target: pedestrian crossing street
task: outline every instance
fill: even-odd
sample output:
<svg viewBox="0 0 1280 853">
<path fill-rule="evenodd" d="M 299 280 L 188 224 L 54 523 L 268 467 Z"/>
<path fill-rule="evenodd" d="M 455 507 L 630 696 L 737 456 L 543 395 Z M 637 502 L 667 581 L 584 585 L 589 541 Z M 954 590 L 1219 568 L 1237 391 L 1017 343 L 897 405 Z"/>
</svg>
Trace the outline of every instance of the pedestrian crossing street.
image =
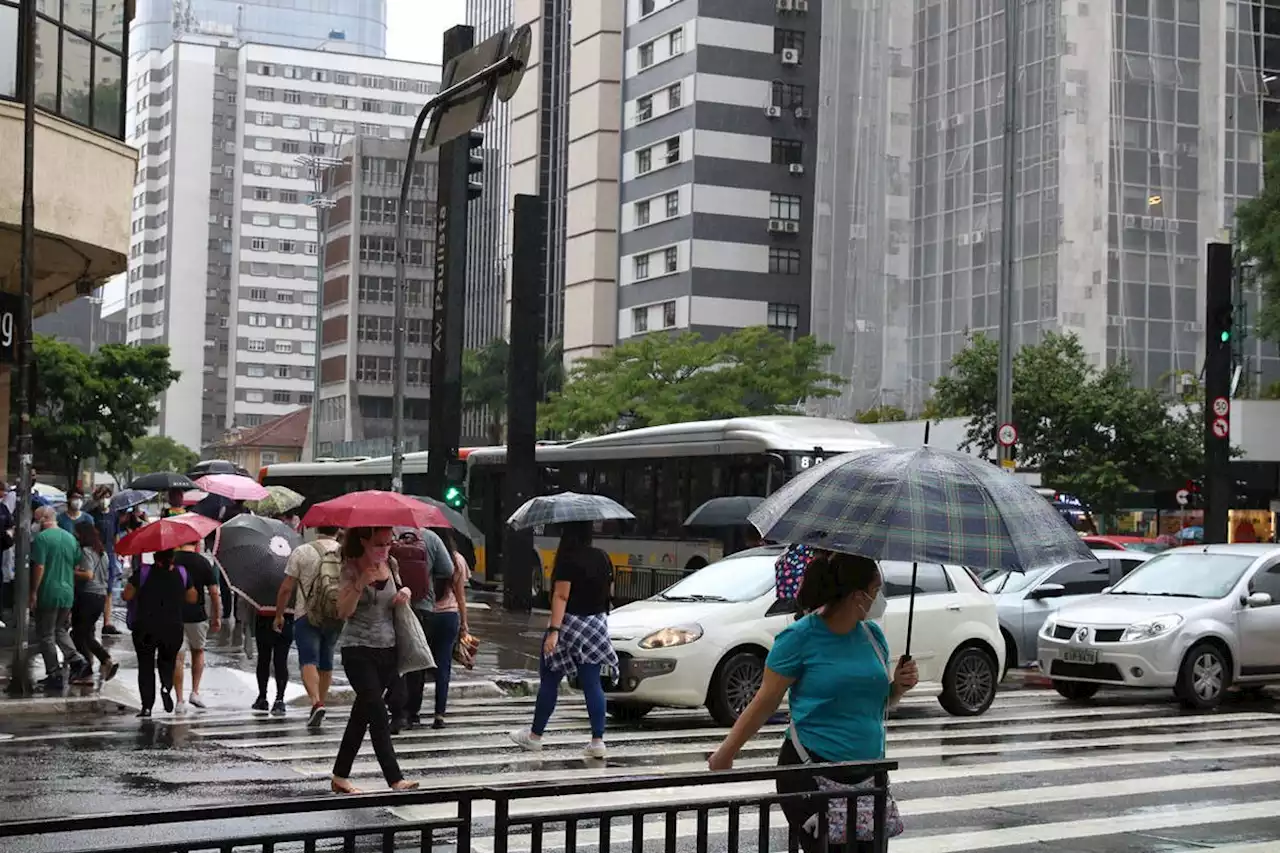
<svg viewBox="0 0 1280 853">
<path fill-rule="evenodd" d="M 1071 705 L 1049 690 L 1003 692 L 986 715 L 972 719 L 947 716 L 923 686 L 920 695 L 909 696 L 889 723 L 888 756 L 901 764 L 891 781 L 908 831 L 890 844 L 894 853 L 943 853 L 984 850 L 1139 851 L 1221 850 L 1227 853 L 1280 853 L 1280 705 L 1270 699 L 1230 701 L 1215 713 L 1195 715 L 1182 711 L 1167 693 L 1105 693 L 1088 706 Z M 657 710 L 638 724 L 610 726 L 607 762 L 581 756 L 590 731 L 581 699 L 566 697 L 551 724 L 542 754 L 525 753 L 510 743 L 506 733 L 530 722 L 533 699 L 468 700 L 452 703 L 447 730 L 408 730 L 394 739 L 404 773 L 427 788 L 577 780 L 697 772 L 725 733 L 702 712 Z M 300 709 L 287 718 L 253 718 L 242 712 L 215 712 L 190 718 L 189 736 L 239 756 L 285 768 L 325 790 L 346 715 L 335 707 L 322 731 L 308 731 Z M 770 782 L 703 787 L 666 787 L 593 796 L 589 808 L 682 805 L 771 792 Z M 740 754 L 737 768 L 773 765 L 786 725 L 768 725 Z M 382 790 L 381 774 L 366 740 L 352 778 L 367 791 Z M 389 810 L 396 820 L 436 820 L 453 812 L 448 806 L 409 806 Z M 676 823 L 680 846 L 693 850 L 697 816 L 689 811 Z M 739 849 L 755 849 L 757 812 L 742 813 Z M 513 813 L 565 809 L 568 805 L 550 798 L 513 804 Z M 707 829 L 723 850 L 728 813 L 712 812 Z M 612 849 L 630 849 L 630 821 L 612 825 Z M 563 824 L 542 834 L 542 850 L 565 849 Z M 595 829 L 578 827 L 574 850 L 595 850 Z M 532 850 L 528 835 L 510 837 L 511 851 Z M 492 837 L 474 837 L 473 850 L 492 851 Z M 787 849 L 784 834 L 773 828 L 772 850 Z M 663 837 L 660 816 L 646 839 Z M 478 803 L 476 817 L 484 822 L 486 806 Z M 784 825 L 777 813 L 770 828 Z"/>
</svg>

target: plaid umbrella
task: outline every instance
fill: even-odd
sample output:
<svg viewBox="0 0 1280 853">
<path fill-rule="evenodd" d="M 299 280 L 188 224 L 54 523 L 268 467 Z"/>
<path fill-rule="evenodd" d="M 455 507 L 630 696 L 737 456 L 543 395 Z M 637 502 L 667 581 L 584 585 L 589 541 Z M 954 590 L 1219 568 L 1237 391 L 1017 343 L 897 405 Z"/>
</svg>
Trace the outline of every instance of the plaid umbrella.
<svg viewBox="0 0 1280 853">
<path fill-rule="evenodd" d="M 572 492 L 562 493 L 532 498 L 515 511 L 508 520 L 508 524 L 515 529 L 524 529 L 554 524 L 611 520 L 631 520 L 636 517 L 619 503 L 603 495 L 583 494 Z"/>
<path fill-rule="evenodd" d="M 119 512 L 137 506 L 151 500 L 156 497 L 157 493 L 149 490 L 126 489 L 112 496 L 109 507 L 112 512 Z"/>
<path fill-rule="evenodd" d="M 301 542 L 301 538 L 286 525 L 277 520 L 243 513 L 225 523 L 221 529 L 216 555 L 232 589 L 259 610 L 273 610 L 289 556 Z"/>
<path fill-rule="evenodd" d="M 289 488 L 277 484 L 265 487 L 269 495 L 265 498 L 245 502 L 246 506 L 257 514 L 267 516 L 278 516 L 297 508 L 305 502 L 304 496 Z"/>
</svg>

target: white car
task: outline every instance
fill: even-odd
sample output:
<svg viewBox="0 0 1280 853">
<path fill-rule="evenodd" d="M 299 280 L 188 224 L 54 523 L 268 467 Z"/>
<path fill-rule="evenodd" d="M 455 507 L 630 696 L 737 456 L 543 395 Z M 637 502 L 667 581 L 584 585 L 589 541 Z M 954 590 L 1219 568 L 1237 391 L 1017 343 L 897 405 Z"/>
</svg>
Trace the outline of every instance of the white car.
<svg viewBox="0 0 1280 853">
<path fill-rule="evenodd" d="M 619 608 L 609 616 L 610 636 L 619 656 L 621 670 L 608 695 L 610 715 L 620 720 L 638 719 L 655 707 L 707 707 L 720 725 L 731 725 L 752 699 L 761 682 L 765 659 L 777 633 L 795 620 L 794 603 L 776 599 L 774 565 L 782 549 L 773 547 L 749 550 L 704 567 L 657 596 Z M 949 713 L 965 716 L 983 714 L 993 701 L 1005 660 L 994 600 L 965 568 L 921 564 L 918 569 L 915 622 L 911 653 L 919 667 L 921 681 L 942 681 L 941 704 Z M 888 608 L 881 622 L 895 660 L 905 649 L 911 564 L 881 562 Z"/>
<path fill-rule="evenodd" d="M 1039 665 L 1061 695 L 1078 700 L 1090 698 L 1103 685 L 1173 689 L 1181 702 L 1189 708 L 1203 709 L 1215 707 L 1233 684 L 1251 690 L 1280 681 L 1280 548 L 1272 544 L 1235 544 L 1171 549 L 1151 558 L 1103 594 L 1063 607 L 1046 619 L 1038 637 Z"/>
</svg>

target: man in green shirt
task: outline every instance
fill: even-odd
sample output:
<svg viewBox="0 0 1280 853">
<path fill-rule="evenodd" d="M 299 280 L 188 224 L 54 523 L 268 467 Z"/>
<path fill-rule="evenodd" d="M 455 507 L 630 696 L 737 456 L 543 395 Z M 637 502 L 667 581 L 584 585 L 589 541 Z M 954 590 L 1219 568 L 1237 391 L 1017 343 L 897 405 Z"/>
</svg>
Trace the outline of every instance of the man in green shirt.
<svg viewBox="0 0 1280 853">
<path fill-rule="evenodd" d="M 82 553 L 75 536 L 59 527 L 56 514 L 48 506 L 36 509 L 35 518 L 41 530 L 33 539 L 31 560 L 32 592 L 29 604 L 34 613 L 46 674 L 43 685 L 47 691 L 62 690 L 67 676 L 59 660 L 58 649 L 62 650 L 65 663 L 71 670 L 71 678 L 86 666 L 70 637 L 70 618 L 75 596 L 74 572 Z"/>
</svg>

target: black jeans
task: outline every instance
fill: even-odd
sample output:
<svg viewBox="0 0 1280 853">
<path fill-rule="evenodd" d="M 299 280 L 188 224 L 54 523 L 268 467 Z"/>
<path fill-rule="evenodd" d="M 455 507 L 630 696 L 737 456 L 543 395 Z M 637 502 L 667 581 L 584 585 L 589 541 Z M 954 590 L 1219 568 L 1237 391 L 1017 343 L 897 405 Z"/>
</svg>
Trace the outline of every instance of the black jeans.
<svg viewBox="0 0 1280 853">
<path fill-rule="evenodd" d="M 333 769 L 333 776 L 340 778 L 348 778 L 367 730 L 387 785 L 394 785 L 403 779 L 391 738 L 390 725 L 384 694 L 395 681 L 397 674 L 397 654 L 395 648 L 348 647 L 341 650 L 343 667 L 349 683 L 356 694 Z"/>
<path fill-rule="evenodd" d="M 183 636 L 181 624 L 172 627 L 167 626 L 157 633 L 140 626 L 133 630 L 132 636 L 139 667 L 139 690 L 142 708 L 149 711 L 154 705 L 156 693 L 155 681 L 158 674 L 162 690 L 172 691 L 177 656 L 182 646 Z"/>
<path fill-rule="evenodd" d="M 875 853 L 875 842 L 853 840 L 844 844 L 830 844 L 811 835 L 803 829 L 803 824 L 817 813 L 818 808 L 826 808 L 826 803 L 801 799 L 790 799 L 781 804 L 788 823 L 797 832 L 803 853 Z M 776 786 L 779 794 L 797 793 L 807 791 L 818 791 L 817 783 L 810 779 L 779 779 Z M 779 756 L 778 766 L 791 766 L 803 763 L 789 737 L 784 740 Z M 864 775 L 846 774 L 832 780 L 845 785 L 854 785 L 871 777 Z M 810 752 L 810 760 L 814 763 L 830 763 L 829 760 Z M 849 819 L 849 833 L 853 831 L 853 821 Z"/>
<path fill-rule="evenodd" d="M 77 650 L 91 672 L 93 658 L 104 664 L 111 660 L 110 655 L 98 640 L 96 626 L 99 619 L 103 616 L 106 596 L 86 593 L 78 593 L 72 613 L 71 638 Z"/>
<path fill-rule="evenodd" d="M 266 699 L 268 682 L 273 668 L 276 682 L 276 700 L 283 700 L 289 677 L 288 668 L 288 656 L 293 640 L 293 616 L 285 616 L 284 622 L 281 632 L 277 633 L 273 628 L 274 616 L 257 614 L 255 621 L 255 639 L 257 651 L 256 673 L 259 690 L 259 698 Z"/>
</svg>

